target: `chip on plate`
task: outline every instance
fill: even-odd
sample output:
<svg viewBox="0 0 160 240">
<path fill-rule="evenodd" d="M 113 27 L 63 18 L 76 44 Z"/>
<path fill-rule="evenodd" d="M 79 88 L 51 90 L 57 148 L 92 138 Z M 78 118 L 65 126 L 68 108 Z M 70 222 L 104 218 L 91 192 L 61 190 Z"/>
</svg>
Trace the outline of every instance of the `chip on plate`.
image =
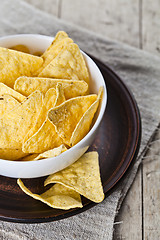
<svg viewBox="0 0 160 240">
<path fill-rule="evenodd" d="M 25 153 L 21 150 L 23 149 L 14 149 L 4 148 L 0 148 L 0 157 L 1 159 L 12 160 L 17 160 L 27 155 L 29 155 Z"/>
<path fill-rule="evenodd" d="M 53 185 L 50 189 L 40 195 L 32 193 L 29 189 L 26 188 L 20 178 L 19 180 L 18 178 L 17 182 L 19 186 L 25 193 L 31 197 L 44 203 L 53 208 L 68 210 L 69 209 L 78 207 L 81 208 L 83 207 L 81 200 L 81 198 L 79 194 L 73 190 L 58 184 Z"/>
<path fill-rule="evenodd" d="M 4 117 L 2 116 L 4 115 L 11 110 L 16 107 L 19 107 L 20 105 L 20 104 L 16 99 L 9 95 L 2 95 L 4 96 L 0 96 L 0 118 Z"/>
<path fill-rule="evenodd" d="M 24 75 L 27 76 L 32 76 L 35 71 L 39 69 L 43 62 L 43 59 L 40 57 L 35 56 L 17 51 L 12 50 L 0 47 L 0 82 L 2 82 L 10 87 L 13 87 L 14 85 L 15 80 L 19 77 Z"/>
<path fill-rule="evenodd" d="M 52 183 L 58 183 L 63 185 L 75 191 L 94 202 L 99 202 L 103 201 L 104 197 L 104 196 L 100 175 L 98 153 L 93 151 L 94 152 L 90 152 L 86 153 L 74 163 L 68 167 L 60 171 L 49 176 L 45 181 L 45 186 Z"/>
</svg>

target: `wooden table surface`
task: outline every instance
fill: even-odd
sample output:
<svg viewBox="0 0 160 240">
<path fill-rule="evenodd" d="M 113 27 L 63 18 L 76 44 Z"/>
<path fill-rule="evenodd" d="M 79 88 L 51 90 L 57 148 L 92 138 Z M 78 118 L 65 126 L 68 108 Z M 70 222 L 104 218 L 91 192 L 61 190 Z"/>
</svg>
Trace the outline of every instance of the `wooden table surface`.
<svg viewBox="0 0 160 240">
<path fill-rule="evenodd" d="M 138 48 L 143 49 L 152 53 L 160 56 L 160 0 L 111 0 L 75 0 L 47 0 L 43 1 L 35 0 L 24 0 L 38 8 L 64 20 L 78 25 L 107 37 L 123 42 Z M 148 153 L 140 167 L 135 180 L 123 203 L 121 208 L 115 221 L 114 239 L 124 239 L 129 240 L 133 239 L 160 240 L 160 174 L 160 131 L 158 131 L 153 145 L 148 149 Z"/>
</svg>

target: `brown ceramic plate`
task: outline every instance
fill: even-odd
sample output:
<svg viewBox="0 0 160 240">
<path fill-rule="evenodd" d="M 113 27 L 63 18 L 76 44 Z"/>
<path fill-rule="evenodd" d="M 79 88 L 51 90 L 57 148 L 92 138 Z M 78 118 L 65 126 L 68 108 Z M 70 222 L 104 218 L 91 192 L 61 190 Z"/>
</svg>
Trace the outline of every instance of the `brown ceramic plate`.
<svg viewBox="0 0 160 240">
<path fill-rule="evenodd" d="M 131 93 L 118 76 L 108 67 L 93 57 L 92 58 L 100 69 L 103 75 L 107 85 L 108 95 L 108 104 L 98 133 L 96 138 L 88 151 L 95 150 L 99 152 L 101 175 L 104 191 L 107 196 L 113 191 L 122 177 L 126 172 L 128 168 L 128 173 L 137 155 L 140 143 L 141 133 L 141 125 L 140 116 L 136 102 Z M 53 221 L 65 218 L 82 212 L 95 205 L 94 203 L 82 197 L 84 207 L 82 209 L 62 210 L 53 209 L 42 203 L 33 199 L 26 195 L 21 191 L 16 183 L 16 179 L 0 176 L 0 218 L 1 220 L 17 222 L 29 223 Z M 43 183 L 45 178 L 28 179 L 24 179 L 24 183 L 35 193 L 40 193 L 44 191 Z"/>
</svg>

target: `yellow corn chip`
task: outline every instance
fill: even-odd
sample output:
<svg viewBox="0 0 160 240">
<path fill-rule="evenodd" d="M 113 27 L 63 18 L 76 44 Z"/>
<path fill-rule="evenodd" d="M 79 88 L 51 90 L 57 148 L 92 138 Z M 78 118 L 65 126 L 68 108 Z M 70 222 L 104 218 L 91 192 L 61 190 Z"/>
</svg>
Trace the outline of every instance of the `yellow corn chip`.
<svg viewBox="0 0 160 240">
<path fill-rule="evenodd" d="M 56 91 L 57 95 L 56 93 L 56 98 L 54 106 L 57 106 L 64 102 L 65 102 L 65 98 L 64 93 L 62 86 L 61 82 L 60 84 L 59 82 L 56 87 Z"/>
<path fill-rule="evenodd" d="M 54 183 L 58 183 L 63 185 L 74 190 L 80 194 L 94 202 L 99 202 L 103 201 L 104 197 L 104 195 L 101 181 L 99 168 L 98 153 L 96 152 L 89 152 L 83 155 L 83 156 L 70 166 L 65 169 L 58 172 L 49 176 L 45 181 L 45 187 L 47 184 Z"/>
<path fill-rule="evenodd" d="M 0 148 L 0 157 L 1 159 L 12 160 L 17 160 L 27 155 L 28 154 L 24 153 L 21 149 L 14 149 L 4 148 Z"/>
<path fill-rule="evenodd" d="M 21 149 L 23 140 L 26 135 L 36 119 L 42 106 L 42 94 L 38 91 L 36 91 L 30 95 L 28 99 L 24 100 L 17 108 L 17 106 L 7 113 L 3 115 L 3 118 L 0 118 L 0 148 L 4 148 Z"/>
<path fill-rule="evenodd" d="M 7 113 L 14 108 L 20 106 L 20 104 L 16 99 L 9 95 L 2 95 L 4 96 L 0 96 L 0 117 L 1 119 L 3 115 Z"/>
<path fill-rule="evenodd" d="M 19 180 L 18 178 L 17 183 L 22 190 L 23 191 L 28 195 L 33 198 L 42 202 L 53 208 L 68 210 L 69 209 L 78 207 L 81 208 L 83 207 L 80 195 L 76 192 L 59 184 L 56 184 L 50 188 L 50 189 L 43 193 L 39 195 L 37 194 L 33 194 L 30 190 L 26 188 L 20 178 Z"/>
<path fill-rule="evenodd" d="M 52 109 L 48 112 L 48 117 L 55 127 L 58 134 L 69 147 L 70 145 L 70 139 L 75 128 L 78 123 L 83 115 L 97 98 L 97 95 L 93 94 L 94 95 L 90 95 L 79 97 L 73 98 L 66 101 L 62 104 L 59 106 Z"/>
<path fill-rule="evenodd" d="M 50 49 L 52 45 L 54 45 L 61 41 L 62 40 L 68 37 L 68 34 L 67 33 L 63 31 L 59 31 L 59 33 L 58 31 L 51 45 L 48 49 Z"/>
<path fill-rule="evenodd" d="M 0 82 L 2 82 L 9 86 L 9 87 L 13 87 L 14 85 L 15 80 L 19 77 L 24 75 L 27 76 L 32 76 L 35 71 L 39 69 L 43 62 L 43 59 L 40 57 L 38 57 L 28 54 L 17 51 L 12 50 L 0 47 Z"/>
<path fill-rule="evenodd" d="M 50 88 L 56 88 L 57 83 L 61 83 L 63 88 L 65 97 L 66 99 L 73 98 L 79 96 L 85 95 L 88 89 L 88 85 L 85 81 L 81 80 L 71 80 L 61 79 L 41 78 L 24 77 L 20 77 L 15 81 L 14 88 L 14 89 L 26 96 L 30 95 L 30 94 L 36 90 L 40 90 L 41 92 L 45 94 L 48 90 Z"/>
<path fill-rule="evenodd" d="M 35 134 L 42 125 L 46 119 L 47 113 L 50 108 L 54 107 L 56 99 L 56 90 L 52 88 L 51 88 L 46 92 L 42 107 L 37 117 L 37 118 L 33 124 L 32 128 L 31 128 L 27 134 L 24 139 L 24 142 L 26 142 L 31 136 Z"/>
<path fill-rule="evenodd" d="M 54 125 L 48 120 L 46 118 L 46 120 L 35 134 L 30 137 L 25 143 L 24 141 L 22 148 L 23 152 L 28 153 L 41 153 L 47 150 L 60 146 L 63 142 L 56 132 L 55 129 Z"/>
<path fill-rule="evenodd" d="M 33 127 L 29 132 L 25 138 L 24 140 L 23 149 L 24 152 L 33 153 L 41 153 L 47 150 L 60 146 L 63 142 L 61 138 L 58 135 L 55 130 L 55 126 L 48 120 L 47 116 L 47 112 L 50 108 L 62 103 L 65 99 L 63 92 L 62 86 L 58 82 L 56 89 L 56 95 L 53 94 L 55 90 L 51 88 L 47 92 L 45 96 L 44 105 L 42 108 L 40 116 L 38 116 L 38 121 L 37 119 Z M 39 122 L 43 124 L 40 126 Z"/>
<path fill-rule="evenodd" d="M 10 95 L 16 99 L 20 102 L 24 101 L 26 97 L 21 94 L 20 93 L 16 91 L 4 84 L 0 82 L 0 96 L 6 94 Z"/>
<path fill-rule="evenodd" d="M 32 160 L 37 160 L 47 158 L 55 157 L 59 155 L 65 151 L 67 150 L 67 149 L 63 143 L 62 145 L 58 147 L 44 152 L 40 154 Z"/>
<path fill-rule="evenodd" d="M 21 44 L 17 45 L 16 45 L 9 48 L 10 49 L 22 52 L 26 53 L 30 53 L 29 49 L 27 49 L 29 48 L 24 45 L 19 45 Z"/>
<path fill-rule="evenodd" d="M 103 90 L 103 88 L 100 88 L 99 93 L 97 99 L 89 108 L 84 114 L 80 120 L 71 136 L 70 145 L 72 146 L 79 142 L 89 131 L 90 127 L 91 126 L 94 115 L 96 113 L 100 100 L 102 96 Z"/>
<path fill-rule="evenodd" d="M 87 69 L 85 61 L 80 51 L 78 46 L 74 43 L 69 43 L 71 44 L 66 45 L 56 57 L 45 67 L 39 75 L 39 77 L 50 77 L 64 79 L 74 79 L 79 80 L 83 79 L 89 86 L 89 76 L 88 69 Z"/>
</svg>

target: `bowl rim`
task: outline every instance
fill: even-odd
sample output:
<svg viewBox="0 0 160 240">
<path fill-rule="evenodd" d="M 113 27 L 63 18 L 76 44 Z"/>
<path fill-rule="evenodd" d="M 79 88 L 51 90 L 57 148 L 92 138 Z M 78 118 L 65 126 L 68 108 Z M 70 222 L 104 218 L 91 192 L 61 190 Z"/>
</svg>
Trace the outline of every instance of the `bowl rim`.
<svg viewBox="0 0 160 240">
<path fill-rule="evenodd" d="M 6 163 L 6 164 L 22 165 L 24 168 L 25 164 L 26 166 L 32 163 L 34 165 L 39 164 L 42 162 L 46 161 L 50 161 L 54 159 L 56 161 L 57 158 L 70 152 L 82 145 L 87 139 L 91 137 L 91 136 L 96 130 L 99 126 L 104 114 L 107 104 L 107 87 L 104 80 L 103 76 L 100 70 L 96 64 L 92 59 L 92 58 L 88 56 L 85 52 L 80 49 L 84 57 L 88 59 L 95 65 L 95 67 L 101 77 L 101 79 L 103 83 L 103 104 L 101 104 L 101 107 L 97 118 L 94 124 L 87 134 L 86 134 L 84 138 L 83 138 L 76 144 L 72 147 L 68 149 L 66 151 L 55 157 L 51 157 L 46 159 L 40 159 L 37 161 L 23 161 L 17 160 L 1 159 L 0 157 L 0 162 Z M 34 37 L 39 38 L 43 38 L 47 40 L 53 41 L 54 39 L 54 37 L 40 34 L 33 34 L 27 33 L 29 34 L 21 34 L 9 35 L 0 37 L 0 41 L 3 40 L 17 38 L 21 38 L 25 37 L 29 38 Z"/>
</svg>

